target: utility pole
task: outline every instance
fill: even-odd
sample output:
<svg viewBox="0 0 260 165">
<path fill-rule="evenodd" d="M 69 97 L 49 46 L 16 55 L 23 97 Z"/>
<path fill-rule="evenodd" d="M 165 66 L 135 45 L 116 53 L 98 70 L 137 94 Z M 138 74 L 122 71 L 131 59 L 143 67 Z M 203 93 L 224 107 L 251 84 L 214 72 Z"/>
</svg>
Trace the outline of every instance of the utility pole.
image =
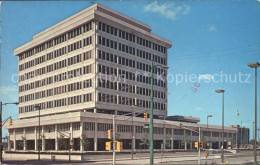
<svg viewBox="0 0 260 165">
<path fill-rule="evenodd" d="M 115 165 L 115 161 L 116 155 L 115 153 L 116 147 L 115 143 L 116 139 L 115 140 L 116 133 L 115 120 L 115 115 L 113 115 L 113 165 Z"/>
<path fill-rule="evenodd" d="M 199 153 L 198 158 L 199 156 L 198 164 L 201 164 L 201 156 L 200 151 L 201 147 L 200 149 L 200 142 L 201 136 L 200 125 L 199 128 L 199 142 L 198 145 L 199 151 L 198 155 Z"/>
</svg>

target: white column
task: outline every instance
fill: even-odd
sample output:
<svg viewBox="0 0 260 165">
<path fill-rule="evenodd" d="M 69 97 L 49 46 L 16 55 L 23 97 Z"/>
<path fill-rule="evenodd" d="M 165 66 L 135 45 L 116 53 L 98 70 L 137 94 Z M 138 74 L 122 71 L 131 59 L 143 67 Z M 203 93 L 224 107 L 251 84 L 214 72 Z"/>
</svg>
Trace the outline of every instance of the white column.
<svg viewBox="0 0 260 165">
<path fill-rule="evenodd" d="M 26 135 L 25 131 L 26 131 L 24 127 L 23 130 L 23 149 L 24 151 L 27 150 L 26 141 Z"/>
<path fill-rule="evenodd" d="M 58 149 L 58 128 L 56 124 L 55 126 L 55 151 L 59 150 Z"/>
<path fill-rule="evenodd" d="M 186 139 L 184 139 L 185 141 L 184 146 L 185 144 L 185 150 L 187 150 L 187 144 Z M 186 131 L 184 128 L 184 136 L 186 133 Z M 187 136 L 188 135 L 186 135 L 186 136 Z M 184 138 L 185 138 L 186 137 L 184 137 Z"/>
<path fill-rule="evenodd" d="M 38 145 L 37 140 L 37 127 L 35 127 L 35 151 L 37 151 L 37 145 L 38 147 L 37 143 Z"/>
<path fill-rule="evenodd" d="M 10 130 L 8 130 L 8 140 L 7 138 L 8 142 L 8 151 L 12 150 L 11 149 L 10 136 Z M 14 133 L 12 134 L 14 135 Z M 14 137 L 15 136 L 13 136 L 13 137 Z"/>
<path fill-rule="evenodd" d="M 164 126 L 163 131 L 163 149 L 166 149 L 165 139 L 166 133 L 166 126 Z"/>
<path fill-rule="evenodd" d="M 212 149 L 212 131 L 210 131 L 210 149 Z"/>
<path fill-rule="evenodd" d="M 94 113 L 97 113 L 97 108 L 94 108 Z"/>
<path fill-rule="evenodd" d="M 81 138 L 81 137 L 83 133 L 83 122 L 80 122 L 80 140 Z M 80 141 L 80 151 L 83 151 L 83 146 L 81 140 Z"/>
<path fill-rule="evenodd" d="M 192 131 L 190 131 L 190 140 L 191 138 L 190 143 L 190 149 L 192 149 L 192 142 L 193 144 L 192 139 Z"/>
<path fill-rule="evenodd" d="M 13 138 L 14 136 L 13 140 L 14 150 L 16 150 L 16 132 L 14 128 L 13 130 Z"/>
<path fill-rule="evenodd" d="M 136 141 L 136 133 L 135 129 L 136 131 L 136 126 L 134 124 L 133 129 L 133 137 L 132 138 L 133 150 L 137 149 L 135 148 L 136 144 L 135 145 Z"/>
<path fill-rule="evenodd" d="M 171 149 L 175 148 L 174 147 L 173 142 L 174 140 L 173 135 L 174 137 L 174 129 L 172 127 L 171 131 L 172 129 L 171 134 Z"/>
<path fill-rule="evenodd" d="M 45 143 L 44 130 L 44 126 L 40 126 L 42 127 L 41 133 L 42 147 L 42 151 L 46 150 L 45 149 Z"/>
<path fill-rule="evenodd" d="M 95 123 L 95 127 L 94 136 L 94 151 L 97 151 L 97 135 L 98 127 L 97 129 L 98 125 L 96 121 Z"/>
</svg>

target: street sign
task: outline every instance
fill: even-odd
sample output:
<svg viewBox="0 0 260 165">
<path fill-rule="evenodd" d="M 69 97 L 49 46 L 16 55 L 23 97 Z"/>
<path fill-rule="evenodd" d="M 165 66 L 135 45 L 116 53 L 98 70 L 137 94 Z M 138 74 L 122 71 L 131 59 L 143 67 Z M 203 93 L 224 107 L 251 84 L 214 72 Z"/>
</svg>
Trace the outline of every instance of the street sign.
<svg viewBox="0 0 260 165">
<path fill-rule="evenodd" d="M 149 124 L 144 124 L 143 128 L 149 128 Z"/>
</svg>

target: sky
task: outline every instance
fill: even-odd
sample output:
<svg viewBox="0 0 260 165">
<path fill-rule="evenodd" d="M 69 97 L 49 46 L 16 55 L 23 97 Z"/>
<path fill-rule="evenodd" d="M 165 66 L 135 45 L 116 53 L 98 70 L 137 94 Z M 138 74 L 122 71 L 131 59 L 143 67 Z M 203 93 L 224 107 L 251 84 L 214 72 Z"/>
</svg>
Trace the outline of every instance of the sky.
<svg viewBox="0 0 260 165">
<path fill-rule="evenodd" d="M 254 118 L 254 70 L 246 66 L 251 62 L 260 62 L 260 1 L 254 0 L 242 1 L 234 0 L 226 1 L 223 0 L 219 1 L 112 1 L 108 2 L 104 1 L 95 1 L 101 4 L 142 22 L 150 26 L 153 33 L 169 40 L 172 42 L 172 47 L 168 51 L 168 115 L 179 115 L 199 117 L 202 123 L 206 124 L 208 114 L 214 116 L 209 119 L 209 124 L 221 125 L 222 109 L 222 96 L 214 91 L 217 89 L 225 89 L 225 126 L 234 125 L 238 123 L 251 129 Z M 18 100 L 17 81 L 17 58 L 13 53 L 14 49 L 32 40 L 32 36 L 78 12 L 90 6 L 95 2 L 85 1 L 40 1 L 36 2 L 30 1 L 17 2 L 13 1 L 4 1 L 1 5 L 1 63 L 0 100 L 4 102 L 14 102 Z M 3 120 L 11 115 L 13 119 L 17 119 L 17 115 L 18 111 L 15 105 L 3 106 Z M 258 77 L 258 107 L 260 100 L 260 81 Z M 185 80 L 185 76 L 189 77 L 192 75 L 196 77 L 193 81 Z M 258 108 L 258 119 L 260 119 L 260 113 Z M 237 111 L 241 114 L 237 117 Z"/>
</svg>

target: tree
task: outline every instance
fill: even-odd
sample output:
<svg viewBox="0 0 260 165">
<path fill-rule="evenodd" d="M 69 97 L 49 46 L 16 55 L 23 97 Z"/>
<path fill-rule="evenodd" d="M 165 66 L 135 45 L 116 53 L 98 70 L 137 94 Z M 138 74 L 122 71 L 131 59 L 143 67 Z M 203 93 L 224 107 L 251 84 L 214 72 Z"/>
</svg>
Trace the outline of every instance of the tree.
<svg viewBox="0 0 260 165">
<path fill-rule="evenodd" d="M 87 150 L 90 143 L 89 140 L 85 134 L 82 134 L 80 140 L 84 151 L 86 151 Z"/>
<path fill-rule="evenodd" d="M 187 145 L 189 142 L 189 137 L 187 133 L 186 132 L 185 130 L 184 135 L 184 139 L 185 151 L 187 149 Z M 186 144 L 186 145 L 185 146 L 185 144 Z"/>
<path fill-rule="evenodd" d="M 58 146 L 59 150 L 65 150 L 65 149 L 66 145 L 65 147 L 66 143 L 66 140 L 62 134 L 60 137 L 61 138 L 57 138 Z"/>
<path fill-rule="evenodd" d="M 148 134 L 146 133 L 144 135 L 143 133 L 141 137 L 140 141 L 141 139 L 140 146 L 145 148 L 148 146 L 149 146 Z"/>
<path fill-rule="evenodd" d="M 171 135 L 170 134 L 166 134 L 164 138 L 165 138 L 165 146 L 166 148 L 170 148 L 171 144 Z"/>
<path fill-rule="evenodd" d="M 120 134 L 116 132 L 115 135 L 115 140 L 118 141 L 120 140 L 121 136 Z"/>
</svg>

